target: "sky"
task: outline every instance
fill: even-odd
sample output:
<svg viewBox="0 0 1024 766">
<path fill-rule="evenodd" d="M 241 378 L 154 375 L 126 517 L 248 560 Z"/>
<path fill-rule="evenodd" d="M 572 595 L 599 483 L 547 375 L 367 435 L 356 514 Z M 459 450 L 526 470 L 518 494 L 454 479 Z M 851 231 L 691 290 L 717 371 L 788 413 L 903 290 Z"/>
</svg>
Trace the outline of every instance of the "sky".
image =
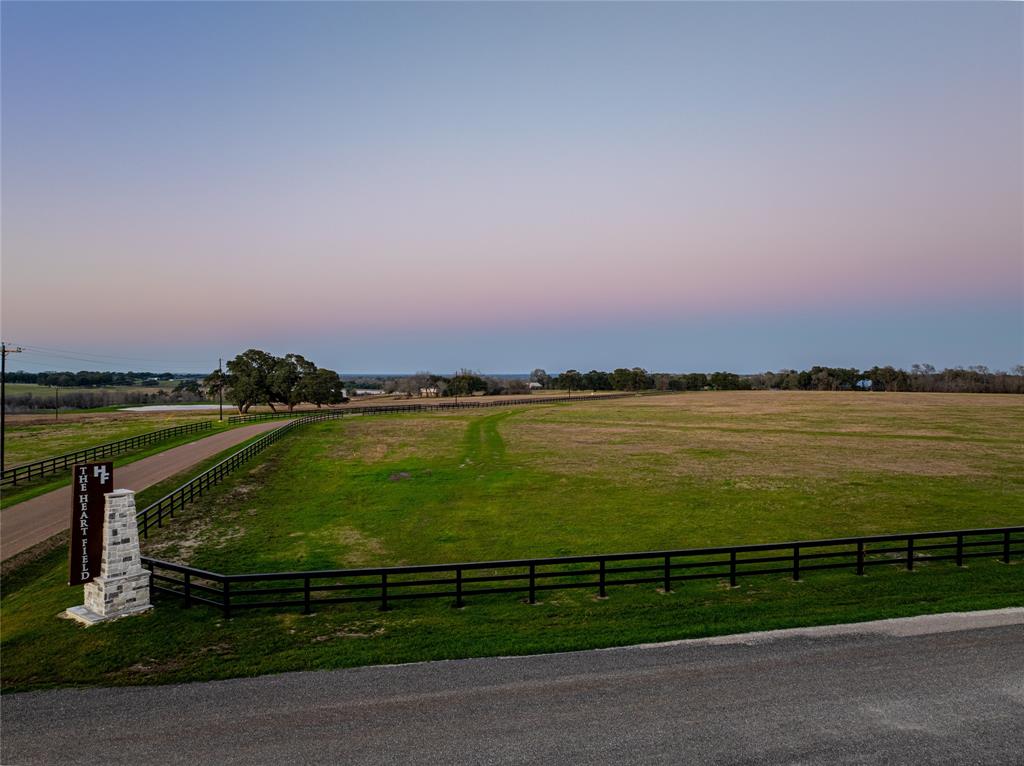
<svg viewBox="0 0 1024 766">
<path fill-rule="evenodd" d="M 2 339 L 37 349 L 10 360 L 12 369 L 164 369 L 201 373 L 248 347 L 302 354 L 341 373 L 476 370 L 502 372 L 642 366 L 653 371 L 755 371 L 824 365 L 985 365 L 1002 370 L 1024 362 L 1024 8 L 1018 3 L 3 3 L 1 7 Z"/>
</svg>

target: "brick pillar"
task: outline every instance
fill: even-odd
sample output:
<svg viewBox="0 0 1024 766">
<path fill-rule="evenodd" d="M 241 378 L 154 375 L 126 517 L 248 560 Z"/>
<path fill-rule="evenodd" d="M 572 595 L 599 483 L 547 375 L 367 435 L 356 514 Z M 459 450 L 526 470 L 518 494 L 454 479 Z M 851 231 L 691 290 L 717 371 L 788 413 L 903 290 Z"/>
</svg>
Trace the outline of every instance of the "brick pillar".
<svg viewBox="0 0 1024 766">
<path fill-rule="evenodd" d="M 100 575 L 84 586 L 85 605 L 67 609 L 67 615 L 89 625 L 150 610 L 149 591 L 149 572 L 142 567 L 134 495 L 132 490 L 119 489 L 105 495 L 104 535 Z"/>
</svg>

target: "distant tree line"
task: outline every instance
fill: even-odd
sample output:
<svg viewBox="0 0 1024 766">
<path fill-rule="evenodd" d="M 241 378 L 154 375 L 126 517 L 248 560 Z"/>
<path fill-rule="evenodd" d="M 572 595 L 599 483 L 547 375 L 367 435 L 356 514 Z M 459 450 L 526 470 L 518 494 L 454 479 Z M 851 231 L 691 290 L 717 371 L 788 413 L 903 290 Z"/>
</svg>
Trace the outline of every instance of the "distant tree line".
<svg viewBox="0 0 1024 766">
<path fill-rule="evenodd" d="M 53 409 L 57 402 L 62 409 L 87 409 L 111 406 L 193 402 L 205 399 L 199 384 L 200 375 L 191 376 L 166 372 L 161 373 L 143 372 L 53 371 L 34 373 L 13 370 L 5 375 L 6 383 L 34 384 L 45 388 L 33 391 L 15 393 L 7 391 L 4 405 L 12 412 Z M 161 390 L 141 392 L 140 388 L 155 388 L 159 386 Z M 170 380 L 178 380 L 173 389 L 167 385 Z M 45 386 L 61 390 L 46 390 Z M 113 390 L 89 390 L 109 388 Z"/>
<path fill-rule="evenodd" d="M 35 373 L 20 371 L 6 373 L 6 383 L 24 383 L 51 386 L 87 388 L 93 387 L 130 386 L 156 386 L 161 382 L 188 377 L 201 378 L 201 375 L 190 376 L 168 372 L 156 373 L 149 372 L 53 371 Z"/>
<path fill-rule="evenodd" d="M 215 400 L 219 391 L 243 413 L 256 404 L 292 409 L 302 402 L 320 405 L 341 403 L 357 389 L 379 390 L 389 394 L 423 397 L 445 397 L 506 394 L 523 395 L 536 388 L 575 391 L 634 391 L 765 390 L 868 391 L 1024 394 L 1024 365 L 1018 365 L 1008 372 L 980 366 L 948 368 L 940 371 L 930 364 L 914 364 L 909 371 L 891 366 L 875 366 L 869 369 L 814 366 L 807 370 L 787 369 L 744 375 L 723 371 L 708 373 L 651 373 L 639 367 L 583 372 L 572 369 L 553 375 L 538 367 L 526 379 L 490 376 L 465 368 L 447 377 L 423 371 L 404 376 L 355 376 L 343 382 L 335 371 L 320 368 L 297 353 L 280 357 L 252 348 L 229 361 L 223 374 L 216 370 L 206 376 L 142 372 L 55 371 L 35 373 L 19 371 L 7 373 L 6 382 L 77 388 L 119 387 L 114 391 L 61 391 L 61 407 L 76 408 Z M 12 411 L 53 408 L 54 398 L 48 392 L 8 394 L 6 404 Z M 177 380 L 175 387 L 154 392 L 131 390 L 143 386 L 154 387 L 171 380 Z"/>
<path fill-rule="evenodd" d="M 651 373 L 640 367 L 627 368 L 617 368 L 610 372 L 594 370 L 584 373 L 572 369 L 553 376 L 540 369 L 534 370 L 530 377 L 530 381 L 548 389 L 606 391 L 670 390 L 675 391 L 712 389 L 717 390 L 743 390 L 752 388 L 752 383 L 746 377 L 728 372 L 678 374 L 660 373 Z"/>
<path fill-rule="evenodd" d="M 176 388 L 172 390 L 164 389 L 157 391 L 141 391 L 136 387 L 123 387 L 113 390 L 98 390 L 94 391 L 78 389 L 64 390 L 57 392 L 45 389 L 29 393 L 6 393 L 5 405 L 11 413 L 53 409 L 58 397 L 61 409 L 88 409 L 112 406 L 183 403 L 203 400 L 204 396 Z"/>
<path fill-rule="evenodd" d="M 1024 365 L 1017 365 L 1011 372 L 991 371 L 983 366 L 949 368 L 941 371 L 929 364 L 916 364 L 908 371 L 890 366 L 866 369 L 815 366 L 808 370 L 784 370 L 747 375 L 723 371 L 709 373 L 649 373 L 642 368 L 618 368 L 611 372 L 592 370 L 586 373 L 570 370 L 551 376 L 542 369 L 535 369 L 529 380 L 545 389 L 608 391 L 660 390 L 665 391 L 722 390 L 801 390 L 840 391 L 845 390 L 970 393 L 1024 393 Z"/>
<path fill-rule="evenodd" d="M 258 349 L 249 349 L 225 363 L 226 371 L 214 370 L 202 381 L 207 394 L 215 398 L 222 390 L 226 400 L 235 405 L 244 414 L 254 405 L 265 404 L 275 412 L 279 404 L 291 411 L 300 403 L 310 403 L 320 407 L 324 404 L 336 404 L 346 401 L 343 383 L 335 371 L 319 367 L 299 354 L 289 354 L 279 357 Z"/>
<path fill-rule="evenodd" d="M 979 393 L 1024 393 L 1024 365 L 1016 365 L 1011 372 L 990 370 L 984 366 L 950 368 L 939 371 L 931 364 L 914 364 L 909 371 L 891 366 L 875 366 L 866 370 L 817 366 L 805 371 L 785 370 L 749 376 L 753 389 L 822 390 L 826 391 L 857 390 L 903 392 Z"/>
<path fill-rule="evenodd" d="M 525 381 L 521 378 L 504 379 L 464 369 L 448 377 L 422 371 L 408 376 L 358 378 L 346 384 L 349 388 L 366 388 L 410 396 L 432 396 L 526 394 L 532 390 L 621 391 L 773 390 L 864 391 L 977 393 L 1024 393 L 1024 366 L 1018 365 L 1009 372 L 988 370 L 985 366 L 958 367 L 939 371 L 930 364 L 915 364 L 908 370 L 887 366 L 875 366 L 868 369 L 814 366 L 806 370 L 785 369 L 753 374 L 739 374 L 727 371 L 680 373 L 649 372 L 639 367 L 583 372 L 573 369 L 551 375 L 541 368 L 533 370 Z"/>
<path fill-rule="evenodd" d="M 516 395 L 528 394 L 530 390 L 528 381 L 521 379 L 509 379 L 486 375 L 470 369 L 461 369 L 449 377 L 426 372 L 418 372 L 413 375 L 378 381 L 379 387 L 389 393 L 428 397 L 446 397 L 511 394 Z"/>
</svg>

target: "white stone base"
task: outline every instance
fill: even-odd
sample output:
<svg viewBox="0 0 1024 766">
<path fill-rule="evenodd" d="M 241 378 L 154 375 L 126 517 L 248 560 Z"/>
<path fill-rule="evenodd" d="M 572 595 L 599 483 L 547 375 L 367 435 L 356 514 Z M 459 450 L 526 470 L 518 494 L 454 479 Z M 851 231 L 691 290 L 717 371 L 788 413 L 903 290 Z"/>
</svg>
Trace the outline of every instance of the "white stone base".
<svg viewBox="0 0 1024 766">
<path fill-rule="evenodd" d="M 72 607 L 61 613 L 59 616 L 67 619 L 71 619 L 80 623 L 88 627 L 102 622 L 111 621 L 123 617 L 140 614 L 149 611 L 153 607 L 149 605 L 140 606 L 133 609 L 124 610 L 118 613 L 105 616 L 96 613 L 83 604 L 79 606 Z"/>
<path fill-rule="evenodd" d="M 84 590 L 85 606 L 91 611 L 102 616 L 117 616 L 123 613 L 131 613 L 139 607 L 149 605 L 149 585 L 150 573 L 138 567 L 136 571 L 131 574 L 113 577 L 101 575 L 85 585 Z"/>
</svg>

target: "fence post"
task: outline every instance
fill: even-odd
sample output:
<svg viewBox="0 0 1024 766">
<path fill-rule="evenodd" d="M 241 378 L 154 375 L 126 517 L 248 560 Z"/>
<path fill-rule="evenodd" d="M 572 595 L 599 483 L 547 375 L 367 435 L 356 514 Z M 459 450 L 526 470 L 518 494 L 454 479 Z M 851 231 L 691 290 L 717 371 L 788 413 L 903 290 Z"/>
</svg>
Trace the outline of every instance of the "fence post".
<svg viewBox="0 0 1024 766">
<path fill-rule="evenodd" d="M 388 586 L 387 573 L 383 572 L 381 576 L 381 611 L 388 611 L 390 608 L 388 602 Z"/>
<path fill-rule="evenodd" d="M 670 565 L 670 556 L 666 555 L 664 558 L 663 573 L 663 590 L 666 594 L 671 592 Z"/>
<path fill-rule="evenodd" d="M 151 598 L 154 593 L 154 565 L 151 563 L 143 563 L 144 568 L 148 569 L 149 573 L 148 583 L 149 591 Z"/>
<path fill-rule="evenodd" d="M 793 556 L 792 577 L 793 581 L 800 581 L 800 545 L 793 545 Z"/>
<path fill-rule="evenodd" d="M 956 565 L 959 567 L 963 567 L 963 535 L 958 533 L 957 537 L 956 550 Z"/>
<path fill-rule="evenodd" d="M 730 587 L 737 588 L 737 554 L 735 550 L 731 550 L 730 553 Z"/>
<path fill-rule="evenodd" d="M 223 615 L 227 620 L 231 616 L 230 593 L 230 580 L 225 579 L 223 582 L 223 600 L 222 605 Z"/>
<path fill-rule="evenodd" d="M 907 558 L 906 565 L 907 571 L 913 571 L 914 565 L 914 538 L 908 536 L 907 541 Z"/>
<path fill-rule="evenodd" d="M 865 545 L 863 541 L 858 541 L 857 546 L 857 570 L 856 574 L 863 577 L 865 566 L 864 562 L 865 558 Z"/>
<path fill-rule="evenodd" d="M 304 576 L 304 611 L 303 613 L 307 615 L 311 613 L 311 601 L 310 578 L 309 576 Z"/>
<path fill-rule="evenodd" d="M 535 564 L 531 563 L 529 566 L 529 604 L 536 604 L 536 569 Z"/>
<path fill-rule="evenodd" d="M 1003 563 L 1009 564 L 1010 560 L 1010 534 L 1009 530 L 1005 530 L 1003 534 L 1003 555 L 1002 559 Z"/>
<path fill-rule="evenodd" d="M 456 608 L 462 608 L 464 605 L 463 598 L 463 594 L 462 571 L 461 567 L 456 567 Z"/>
<path fill-rule="evenodd" d="M 601 559 L 599 563 L 599 598 L 606 598 L 606 563 L 604 559 Z"/>
<path fill-rule="evenodd" d="M 184 574 L 184 586 L 185 608 L 191 608 L 191 573 L 186 571 Z"/>
</svg>

